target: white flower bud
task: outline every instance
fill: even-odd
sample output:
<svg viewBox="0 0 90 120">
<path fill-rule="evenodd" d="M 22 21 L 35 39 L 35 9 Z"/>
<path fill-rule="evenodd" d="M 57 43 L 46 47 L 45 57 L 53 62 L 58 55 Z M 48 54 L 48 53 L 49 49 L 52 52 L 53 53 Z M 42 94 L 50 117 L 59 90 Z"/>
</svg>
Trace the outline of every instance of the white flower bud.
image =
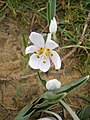
<svg viewBox="0 0 90 120">
<path fill-rule="evenodd" d="M 46 89 L 49 90 L 55 90 L 60 88 L 61 86 L 61 82 L 56 79 L 52 79 L 52 80 L 47 81 L 46 85 Z"/>
<path fill-rule="evenodd" d="M 49 28 L 50 33 L 53 34 L 51 33 L 56 33 L 57 29 L 57 23 L 55 17 L 53 17 L 53 19 L 51 21 Z"/>
</svg>

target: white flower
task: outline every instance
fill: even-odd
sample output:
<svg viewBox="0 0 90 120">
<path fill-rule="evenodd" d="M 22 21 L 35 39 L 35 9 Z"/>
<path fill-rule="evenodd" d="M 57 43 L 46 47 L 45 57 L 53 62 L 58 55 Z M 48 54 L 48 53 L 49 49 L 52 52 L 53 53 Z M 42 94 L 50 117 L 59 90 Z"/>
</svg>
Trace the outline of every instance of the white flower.
<svg viewBox="0 0 90 120">
<path fill-rule="evenodd" d="M 53 17 L 53 19 L 51 21 L 49 28 L 50 33 L 53 34 L 51 33 L 56 33 L 57 29 L 57 23 L 55 17 Z"/>
<path fill-rule="evenodd" d="M 60 57 L 56 51 L 53 50 L 58 47 L 58 44 L 56 43 L 52 40 L 51 39 L 51 35 L 49 32 L 46 42 L 46 44 L 43 37 L 41 34 L 34 32 L 32 32 L 29 37 L 29 38 L 34 45 L 32 45 L 26 48 L 25 53 L 26 54 L 33 53 L 30 58 L 29 63 L 30 67 L 34 69 L 39 69 L 44 72 L 47 72 L 49 70 L 50 66 L 50 59 L 51 59 L 55 66 L 55 69 L 60 69 L 61 65 L 61 61 Z"/>
<path fill-rule="evenodd" d="M 47 113 L 54 115 L 56 118 L 53 117 L 44 117 L 44 118 L 41 118 L 37 120 L 57 120 L 58 119 L 58 120 L 62 120 L 62 118 L 56 113 L 55 112 L 51 112 L 51 111 L 43 111 Z M 56 119 L 56 118 L 58 118 Z"/>
<path fill-rule="evenodd" d="M 47 81 L 46 86 L 47 90 L 55 90 L 60 88 L 61 86 L 61 82 L 56 79 L 52 79 L 52 80 Z"/>
</svg>

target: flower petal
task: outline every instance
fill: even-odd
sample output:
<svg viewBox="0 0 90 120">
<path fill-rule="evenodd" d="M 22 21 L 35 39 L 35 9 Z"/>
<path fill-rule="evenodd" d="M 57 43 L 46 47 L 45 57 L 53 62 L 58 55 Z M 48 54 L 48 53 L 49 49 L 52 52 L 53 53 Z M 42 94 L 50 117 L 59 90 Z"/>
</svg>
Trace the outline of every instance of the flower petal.
<svg viewBox="0 0 90 120">
<path fill-rule="evenodd" d="M 53 19 L 51 21 L 49 28 L 50 33 L 56 33 L 57 29 L 57 23 L 55 17 L 53 17 Z"/>
<path fill-rule="evenodd" d="M 37 120 L 57 120 L 58 119 L 58 120 L 62 120 L 61 116 L 58 115 L 57 113 L 51 111 L 43 111 L 47 113 L 54 115 L 55 117 L 44 117 L 44 118 L 41 118 Z M 55 118 L 55 117 L 57 117 Z M 56 118 L 58 118 L 56 119 Z"/>
<path fill-rule="evenodd" d="M 60 83 L 57 79 L 53 79 L 48 81 L 47 80 L 46 86 L 47 90 L 55 90 L 61 87 L 61 81 Z"/>
<path fill-rule="evenodd" d="M 45 111 L 46 113 L 53 114 L 58 120 L 62 120 L 62 119 L 57 113 L 50 111 Z"/>
<path fill-rule="evenodd" d="M 51 33 L 48 33 L 47 37 L 47 41 L 51 40 Z"/>
<path fill-rule="evenodd" d="M 46 72 L 49 70 L 50 66 L 50 60 L 48 56 L 45 61 L 43 57 L 42 58 L 39 64 L 39 68 L 41 71 Z"/>
<path fill-rule="evenodd" d="M 52 50 L 58 47 L 58 44 L 52 40 L 48 40 L 47 42 L 46 40 L 46 48 L 48 48 Z"/>
<path fill-rule="evenodd" d="M 33 53 L 35 51 L 39 49 L 40 48 L 34 45 L 32 45 L 27 47 L 26 46 L 25 54 Z"/>
<path fill-rule="evenodd" d="M 61 60 L 59 54 L 55 51 L 50 51 L 52 52 L 52 56 L 50 56 L 51 59 L 55 66 L 55 69 L 60 69 L 61 67 Z"/>
<path fill-rule="evenodd" d="M 42 35 L 38 33 L 34 32 L 31 32 L 30 36 L 29 37 L 29 38 L 33 44 L 34 44 L 39 47 L 44 47 L 44 39 Z"/>
<path fill-rule="evenodd" d="M 41 59 L 40 57 L 38 58 L 36 54 L 32 54 L 30 58 L 29 63 L 30 67 L 34 69 L 38 69 L 39 68 L 39 64 Z"/>
</svg>

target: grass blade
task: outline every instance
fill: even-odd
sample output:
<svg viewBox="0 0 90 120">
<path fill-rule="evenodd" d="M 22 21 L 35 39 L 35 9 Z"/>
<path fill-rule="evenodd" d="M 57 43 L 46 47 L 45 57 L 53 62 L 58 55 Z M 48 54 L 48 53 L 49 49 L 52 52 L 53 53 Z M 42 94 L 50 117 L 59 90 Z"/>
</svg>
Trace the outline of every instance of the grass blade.
<svg viewBox="0 0 90 120">
<path fill-rule="evenodd" d="M 89 49 L 90 51 L 90 47 L 77 45 L 68 45 L 70 46 L 66 46 L 59 48 L 61 49 L 65 49 L 73 47 L 74 48 L 78 48 L 76 47 L 84 49 Z"/>
<path fill-rule="evenodd" d="M 72 38 L 68 32 L 64 31 L 65 30 L 59 27 L 59 30 L 63 33 L 64 33 L 66 37 L 67 37 L 72 41 L 76 43 L 77 41 L 73 38 Z"/>
</svg>

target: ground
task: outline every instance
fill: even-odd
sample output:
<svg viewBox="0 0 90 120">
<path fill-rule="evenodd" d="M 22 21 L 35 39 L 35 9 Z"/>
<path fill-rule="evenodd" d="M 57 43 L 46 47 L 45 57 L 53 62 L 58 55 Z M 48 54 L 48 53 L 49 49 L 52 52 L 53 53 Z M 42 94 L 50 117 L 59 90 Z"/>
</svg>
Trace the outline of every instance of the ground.
<svg viewBox="0 0 90 120">
<path fill-rule="evenodd" d="M 27 41 L 29 40 L 28 37 L 30 33 L 30 31 L 29 27 L 25 28 L 25 26 L 20 26 L 17 19 L 7 18 L 9 19 L 4 19 L 4 20 L 0 22 L 0 102 L 0 120 L 5 120 L 3 119 L 10 120 L 14 120 L 14 119 L 17 114 L 21 109 L 22 108 L 33 100 L 44 91 L 44 89 L 39 81 L 39 79 L 35 70 L 32 70 L 29 66 L 28 71 L 25 75 L 25 70 L 28 60 L 21 56 L 20 52 L 22 51 L 23 55 L 25 51 L 24 50 L 22 36 L 22 30 L 24 33 L 25 37 Z M 80 60 L 78 57 L 74 57 L 74 54 L 73 54 L 64 61 L 63 62 L 62 67 L 60 70 L 56 71 L 53 66 L 48 73 L 41 73 L 41 76 L 47 80 L 47 81 L 54 78 L 55 78 L 62 82 L 62 86 L 80 78 L 84 76 L 85 74 L 82 73 L 79 69 L 78 62 L 79 64 Z M 85 95 L 90 93 L 89 86 L 90 86 L 90 82 L 89 81 L 75 91 L 69 94 L 66 98 L 68 104 L 76 111 L 88 105 L 88 101 L 84 100 L 80 95 Z M 57 112 L 62 114 L 61 115 L 64 117 L 65 120 L 72 120 L 72 119 L 69 115 L 65 110 L 65 109 L 60 109 L 61 108 L 61 106 L 56 106 Z M 66 50 L 60 52 L 61 59 L 63 58 L 65 54 L 66 54 L 71 50 L 66 51 Z M 35 24 L 34 28 L 35 28 L 37 32 L 38 27 L 37 24 Z M 38 30 L 40 31 L 38 32 L 43 31 L 44 27 Z M 60 112 L 57 110 L 60 110 Z M 10 113 L 9 114 L 9 115 L 6 114 Z"/>
</svg>

